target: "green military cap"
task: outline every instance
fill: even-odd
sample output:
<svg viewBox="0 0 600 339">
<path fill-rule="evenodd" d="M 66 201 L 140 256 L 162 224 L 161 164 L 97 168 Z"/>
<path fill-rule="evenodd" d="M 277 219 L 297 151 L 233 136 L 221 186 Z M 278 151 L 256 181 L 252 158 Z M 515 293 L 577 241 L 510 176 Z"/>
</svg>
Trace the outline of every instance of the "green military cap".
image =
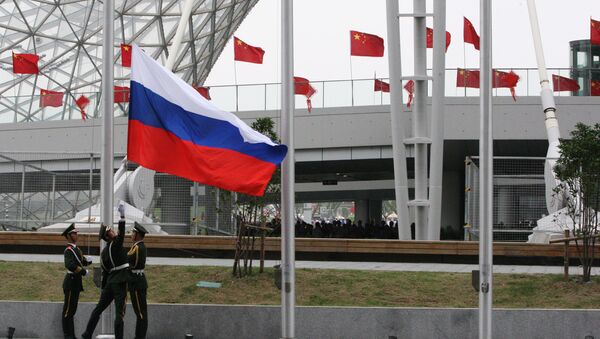
<svg viewBox="0 0 600 339">
<path fill-rule="evenodd" d="M 134 227 L 132 231 L 134 232 L 138 232 L 144 235 L 149 232 L 142 226 L 142 225 L 137 222 L 134 222 Z"/>
<path fill-rule="evenodd" d="M 79 230 L 75 229 L 75 223 L 72 223 L 63 231 L 61 235 L 65 237 L 69 234 L 72 233 L 77 233 L 78 231 Z"/>
<path fill-rule="evenodd" d="M 106 226 L 102 224 L 100 228 L 99 234 L 99 238 L 103 240 L 107 240 L 105 238 L 107 233 L 111 228 Z"/>
</svg>

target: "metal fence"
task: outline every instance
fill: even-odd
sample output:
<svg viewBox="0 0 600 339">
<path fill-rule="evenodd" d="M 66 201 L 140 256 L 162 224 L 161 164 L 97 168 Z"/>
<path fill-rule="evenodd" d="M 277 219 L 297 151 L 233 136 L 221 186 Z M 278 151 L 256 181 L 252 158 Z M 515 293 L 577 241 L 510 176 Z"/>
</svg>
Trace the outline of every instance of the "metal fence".
<svg viewBox="0 0 600 339">
<path fill-rule="evenodd" d="M 311 98 L 312 107 L 317 108 L 386 105 L 390 104 L 390 94 L 374 90 L 374 78 L 368 79 L 350 79 L 311 81 L 310 85 L 317 91 Z M 210 87 L 211 100 L 219 108 L 229 111 L 246 111 L 279 110 L 281 103 L 279 82 L 254 84 L 216 85 L 204 84 Z M 91 101 L 86 111 L 89 117 L 95 118 L 100 116 L 99 93 L 72 93 L 66 97 L 64 104 L 60 107 L 45 107 L 40 114 L 32 115 L 28 112 L 22 112 L 16 109 L 24 102 L 36 103 L 41 99 L 35 94 L 19 97 L 3 95 L 1 99 L 6 109 L 0 111 L 0 123 L 8 123 L 25 121 L 82 119 L 80 110 L 75 103 L 75 98 L 82 94 L 86 95 Z M 537 68 L 497 68 L 498 71 L 515 72 L 520 78 L 515 89 L 516 96 L 539 95 L 539 77 Z M 445 74 L 445 91 L 447 97 L 464 97 L 479 96 L 479 89 L 458 87 L 456 85 L 459 69 L 448 68 Z M 591 68 L 582 69 L 564 68 L 550 68 L 549 73 L 571 78 L 575 73 L 580 75 L 585 73 L 585 79 L 600 79 L 600 70 Z M 569 96 L 573 95 L 586 96 L 593 95 L 589 85 L 582 77 L 577 78 L 581 88 L 580 92 L 562 91 L 555 92 L 556 96 Z M 119 103 L 114 106 L 115 116 L 125 116 L 128 111 L 128 103 Z M 495 88 L 493 96 L 510 96 L 512 92 L 507 88 Z M 297 95 L 295 107 L 299 109 L 307 107 L 305 96 Z M 128 81 L 122 77 L 117 84 L 121 86 L 128 86 Z M 403 89 L 404 102 L 408 101 L 408 93 Z M 433 90 L 429 81 L 429 94 Z M 377 78 L 387 82 L 388 78 Z M 431 69 L 427 72 L 431 75 Z"/>
<path fill-rule="evenodd" d="M 494 194 L 493 199 L 493 233 L 494 241 L 526 241 L 532 230 L 537 224 L 537 220 L 541 218 L 547 214 L 545 198 L 544 169 L 545 158 L 529 157 L 495 157 L 493 161 L 494 170 L 493 187 Z M 480 223 L 479 218 L 479 157 L 468 157 L 465 161 L 465 240 L 477 240 L 479 236 Z"/>
<path fill-rule="evenodd" d="M 66 221 L 77 217 L 77 223 L 98 223 L 99 219 L 92 217 L 92 207 L 100 202 L 100 154 L 52 153 L 12 153 L 2 152 L 0 156 L 0 230 L 36 230 L 42 227 Z M 235 234 L 235 222 L 232 218 L 233 196 L 213 187 L 198 184 L 182 178 L 156 172 L 154 179 L 155 186 L 152 202 L 144 213 L 169 234 Z M 124 155 L 115 155 L 115 162 L 117 165 Z M 136 165 L 127 163 L 129 171 L 133 171 Z M 85 218 L 80 218 L 83 212 Z"/>
</svg>

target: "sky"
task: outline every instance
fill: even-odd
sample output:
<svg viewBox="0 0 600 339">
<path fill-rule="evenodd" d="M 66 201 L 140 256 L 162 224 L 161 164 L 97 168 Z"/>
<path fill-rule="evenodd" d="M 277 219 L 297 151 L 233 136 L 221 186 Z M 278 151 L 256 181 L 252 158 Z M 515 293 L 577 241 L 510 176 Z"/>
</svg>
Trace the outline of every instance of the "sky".
<svg viewBox="0 0 600 339">
<path fill-rule="evenodd" d="M 387 42 L 384 58 L 349 57 L 349 31 L 354 30 L 377 35 L 387 40 L 385 0 L 295 0 L 294 5 L 294 74 L 315 81 L 327 80 L 372 79 L 376 73 L 378 78 L 388 78 Z M 260 0 L 234 34 L 248 44 L 262 48 L 266 51 L 263 65 L 233 61 L 232 36 L 204 84 L 213 86 L 222 85 L 280 82 L 280 60 L 281 56 L 280 37 L 280 0 Z M 536 0 L 547 68 L 569 68 L 569 41 L 590 38 L 590 17 L 600 21 L 600 0 Z M 497 68 L 537 68 L 533 47 L 526 0 L 494 0 L 492 24 L 493 66 Z M 463 16 L 468 17 L 480 34 L 479 11 L 479 0 L 447 0 L 447 30 L 452 34 L 452 42 L 446 55 L 446 68 L 479 67 L 479 53 L 472 45 L 463 43 Z M 402 18 L 400 29 L 403 75 L 412 74 L 413 54 L 413 41 L 412 19 Z M 400 13 L 411 12 L 413 1 L 401 0 Z M 433 8 L 432 0 L 427 0 L 427 8 L 430 13 Z M 431 50 L 428 50 L 428 67 L 431 67 Z M 427 26 L 432 28 L 432 19 L 428 18 Z"/>
</svg>

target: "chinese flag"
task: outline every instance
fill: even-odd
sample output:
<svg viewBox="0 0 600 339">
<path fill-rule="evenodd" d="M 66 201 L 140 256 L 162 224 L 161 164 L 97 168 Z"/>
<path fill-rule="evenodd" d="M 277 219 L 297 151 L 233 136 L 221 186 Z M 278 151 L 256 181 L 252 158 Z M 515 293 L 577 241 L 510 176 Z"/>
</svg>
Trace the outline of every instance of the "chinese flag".
<svg viewBox="0 0 600 339">
<path fill-rule="evenodd" d="M 553 86 L 553 90 L 556 92 L 563 91 L 579 91 L 580 87 L 577 81 L 571 79 L 553 74 L 552 77 Z"/>
<path fill-rule="evenodd" d="M 591 92 L 591 96 L 600 96 L 600 81 L 596 80 L 591 80 Z"/>
<path fill-rule="evenodd" d="M 209 94 L 210 87 L 196 86 L 194 86 L 194 89 L 207 100 L 211 100 L 210 93 Z"/>
<path fill-rule="evenodd" d="M 480 50 L 480 38 L 471 22 L 465 17 L 464 18 L 464 42 L 473 44 L 476 50 Z"/>
<path fill-rule="evenodd" d="M 407 105 L 409 108 L 413 100 L 414 94 L 414 88 L 415 84 L 413 80 L 409 80 L 404 86 L 404 88 L 409 94 Z"/>
<path fill-rule="evenodd" d="M 40 107 L 60 107 L 62 106 L 64 93 L 41 89 L 40 92 Z"/>
<path fill-rule="evenodd" d="M 80 110 L 82 118 L 82 120 L 86 120 L 86 117 L 85 108 L 90 102 L 90 101 L 86 96 L 82 95 L 75 101 L 75 102 L 77 106 Z"/>
<path fill-rule="evenodd" d="M 382 57 L 384 53 L 384 39 L 378 36 L 360 32 L 356 31 L 350 31 L 351 47 L 351 56 L 358 56 Z"/>
<path fill-rule="evenodd" d="M 131 52 L 132 50 L 131 45 L 127 44 L 121 44 L 121 58 L 122 66 L 125 67 L 131 67 Z"/>
<path fill-rule="evenodd" d="M 480 88 L 480 75 L 478 70 L 471 70 L 457 69 L 457 76 L 456 87 Z"/>
<path fill-rule="evenodd" d="M 263 63 L 263 57 L 265 52 L 262 48 L 258 47 L 251 46 L 234 36 L 234 60 L 247 62 L 261 64 Z"/>
<path fill-rule="evenodd" d="M 38 74 L 39 70 L 38 66 L 39 56 L 35 54 L 19 54 L 12 52 L 13 66 L 13 73 L 18 74 Z"/>
<path fill-rule="evenodd" d="M 129 102 L 130 95 L 130 91 L 129 87 L 121 86 L 114 86 L 114 103 L 125 103 Z"/>
<path fill-rule="evenodd" d="M 389 84 L 383 81 L 376 79 L 375 80 L 374 87 L 374 91 L 389 92 L 390 92 L 390 88 Z"/>
<path fill-rule="evenodd" d="M 600 45 L 600 21 L 595 21 L 597 20 L 589 19 L 591 20 L 590 29 L 591 29 L 590 34 L 590 43 L 593 45 Z"/>
<path fill-rule="evenodd" d="M 298 95 L 302 95 L 306 96 L 307 100 L 307 108 L 309 112 L 311 112 L 312 106 L 310 98 L 316 93 L 316 91 L 310 84 L 308 79 L 300 77 L 294 77 L 294 83 L 295 89 L 294 93 Z"/>
<path fill-rule="evenodd" d="M 505 72 L 494 70 L 493 85 L 492 83 L 493 88 L 509 88 L 514 101 L 516 101 L 515 88 L 520 78 L 517 74 L 512 71 L 510 72 Z"/>
<path fill-rule="evenodd" d="M 433 48 L 433 29 L 428 27 L 427 26 L 426 39 L 426 48 Z M 446 52 L 451 42 L 451 35 L 450 33 L 446 31 Z"/>
</svg>

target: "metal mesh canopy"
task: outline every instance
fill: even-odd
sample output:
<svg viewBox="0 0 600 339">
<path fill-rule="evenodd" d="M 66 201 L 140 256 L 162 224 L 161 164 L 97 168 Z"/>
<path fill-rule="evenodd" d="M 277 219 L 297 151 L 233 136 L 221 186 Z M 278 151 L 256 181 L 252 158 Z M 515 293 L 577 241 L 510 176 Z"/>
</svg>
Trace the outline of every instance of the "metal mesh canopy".
<svg viewBox="0 0 600 339">
<path fill-rule="evenodd" d="M 74 0 L 58 1 L 42 0 L 0 1 L 0 122 L 11 122 L 72 119 L 81 119 L 80 111 L 74 101 L 83 94 L 91 100 L 86 109 L 88 116 L 95 117 L 99 115 L 102 60 L 102 40 L 103 2 L 94 0 Z M 205 80 L 229 38 L 258 0 L 199 0 L 194 3 L 191 17 L 173 71 L 190 84 L 200 84 Z M 121 43 L 136 43 L 154 58 L 164 63 L 168 57 L 168 50 L 176 31 L 184 1 L 176 0 L 115 0 L 115 42 L 114 46 L 115 86 L 128 86 L 130 69 L 121 66 Z M 40 75 L 13 74 L 12 63 L 12 53 L 33 53 L 40 56 Z M 40 107 L 39 97 L 41 88 L 65 93 L 62 107 Z M 114 115 L 121 116 L 127 113 L 127 104 L 115 104 Z"/>
</svg>

